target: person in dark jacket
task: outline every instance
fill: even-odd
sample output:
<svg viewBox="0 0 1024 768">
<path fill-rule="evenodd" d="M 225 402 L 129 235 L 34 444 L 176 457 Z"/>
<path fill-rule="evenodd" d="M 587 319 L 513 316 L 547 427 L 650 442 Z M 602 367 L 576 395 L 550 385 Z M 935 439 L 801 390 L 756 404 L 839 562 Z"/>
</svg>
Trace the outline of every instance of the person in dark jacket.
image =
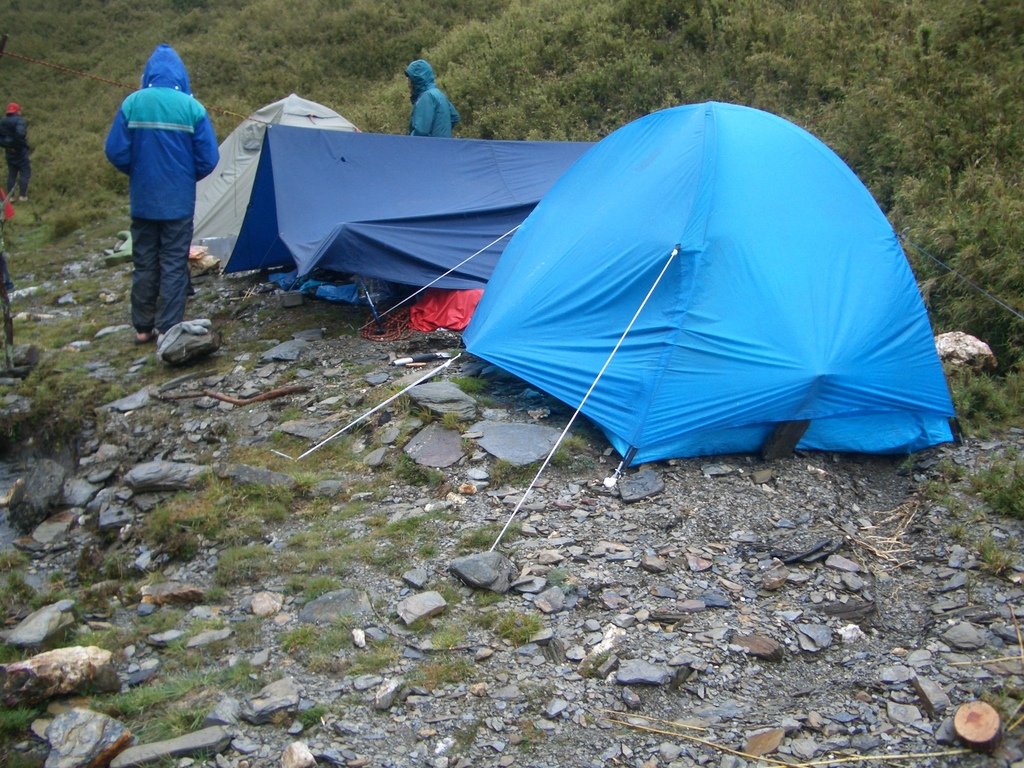
<svg viewBox="0 0 1024 768">
<path fill-rule="evenodd" d="M 460 115 L 447 97 L 436 85 L 433 69 L 427 61 L 420 59 L 411 62 L 404 70 L 409 82 L 412 107 L 409 124 L 409 134 L 416 136 L 451 137 L 454 126 L 460 122 Z"/>
<path fill-rule="evenodd" d="M 161 44 L 154 50 L 146 64 L 139 89 L 125 99 L 114 118 L 105 143 L 106 157 L 117 169 L 129 175 L 133 267 L 131 298 L 131 318 L 138 344 L 154 340 L 183 320 L 189 285 L 188 258 L 192 236 L 197 181 L 211 173 L 220 158 L 215 132 L 204 106 L 192 96 L 188 73 L 179 55 L 169 45 Z"/>
<path fill-rule="evenodd" d="M 12 102 L 7 105 L 5 116 L 2 120 L 3 124 L 0 128 L 4 135 L 11 137 L 12 142 L 10 146 L 5 147 L 5 156 L 8 168 L 7 184 L 6 188 L 9 198 L 13 193 L 17 185 L 19 195 L 17 200 L 23 202 L 28 200 L 28 188 L 31 175 L 30 149 L 27 137 L 27 123 L 21 114 L 21 109 L 19 104 Z"/>
</svg>

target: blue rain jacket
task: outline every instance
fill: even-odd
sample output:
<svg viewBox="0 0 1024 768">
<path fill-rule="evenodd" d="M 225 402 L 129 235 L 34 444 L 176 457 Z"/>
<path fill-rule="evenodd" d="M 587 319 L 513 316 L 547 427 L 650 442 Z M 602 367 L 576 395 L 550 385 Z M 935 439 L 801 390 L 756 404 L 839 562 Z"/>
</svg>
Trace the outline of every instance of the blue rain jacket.
<svg viewBox="0 0 1024 768">
<path fill-rule="evenodd" d="M 413 105 L 409 125 L 409 134 L 416 136 L 451 137 L 454 126 L 460 122 L 460 115 L 445 94 L 436 86 L 434 73 L 428 61 L 420 59 L 410 63 L 405 71 L 411 86 L 411 100 Z"/>
<path fill-rule="evenodd" d="M 215 132 L 205 109 L 192 95 L 188 73 L 180 57 L 169 45 L 161 44 L 154 50 L 145 67 L 140 89 L 126 98 L 114 118 L 105 143 L 106 157 L 117 169 L 129 175 L 131 214 L 133 218 L 164 220 L 191 218 L 194 213 L 197 181 L 210 174 L 218 162 L 219 154 Z"/>
</svg>

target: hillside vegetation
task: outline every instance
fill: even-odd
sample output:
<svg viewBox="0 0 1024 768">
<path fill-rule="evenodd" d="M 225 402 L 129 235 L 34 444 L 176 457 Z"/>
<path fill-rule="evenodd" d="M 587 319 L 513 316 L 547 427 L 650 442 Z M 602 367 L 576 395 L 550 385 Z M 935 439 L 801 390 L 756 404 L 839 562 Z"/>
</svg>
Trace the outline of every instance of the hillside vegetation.
<svg viewBox="0 0 1024 768">
<path fill-rule="evenodd" d="M 221 139 L 255 108 L 293 92 L 333 107 L 368 132 L 404 133 L 409 101 L 402 70 L 411 58 L 427 57 L 462 115 L 461 137 L 598 140 L 629 121 L 661 108 L 708 100 L 740 103 L 774 112 L 810 130 L 841 155 L 868 186 L 898 232 L 923 289 L 936 331 L 965 330 L 991 343 L 1001 363 L 996 383 L 954 382 L 961 417 L 993 408 L 1001 419 L 1020 411 L 1024 347 L 1024 265 L 1024 140 L 1024 5 L 1017 0 L 965 3 L 960 0 L 732 0 L 244 0 L 81 0 L 72 7 L 57 0 L 7 0 L 3 21 L 9 56 L 0 59 L 4 99 L 22 103 L 35 148 L 33 202 L 16 221 L 14 244 L 22 252 L 59 244 L 74 231 L 103 222 L 113 231 L 126 225 L 126 181 L 105 162 L 101 145 L 111 118 L 157 42 L 174 44 L 189 66 L 196 95 L 209 107 Z"/>
</svg>

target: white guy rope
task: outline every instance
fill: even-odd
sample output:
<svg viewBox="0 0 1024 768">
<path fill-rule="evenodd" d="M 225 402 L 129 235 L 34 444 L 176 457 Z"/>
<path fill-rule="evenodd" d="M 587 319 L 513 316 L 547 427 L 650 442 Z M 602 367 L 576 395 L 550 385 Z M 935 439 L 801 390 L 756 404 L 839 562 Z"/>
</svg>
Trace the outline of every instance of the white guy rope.
<svg viewBox="0 0 1024 768">
<path fill-rule="evenodd" d="M 516 505 L 492 546 L 490 552 L 496 548 L 530 493 L 533 489 L 574 422 L 627 336 L 675 257 L 679 253 L 680 245 L 676 244 L 659 274 L 650 288 L 589 388 L 528 487 Z"/>
<path fill-rule="evenodd" d="M 919 252 L 943 268 L 970 287 L 1020 319 L 1024 320 L 1024 314 L 971 280 L 948 264 L 942 261 L 909 239 L 905 230 L 899 233 L 899 237 Z"/>
<path fill-rule="evenodd" d="M 433 280 L 413 293 L 387 309 L 372 320 L 367 322 L 358 330 L 362 331 L 373 323 L 379 323 L 379 320 L 392 311 L 413 299 L 421 293 L 429 288 L 489 248 L 515 232 L 522 225 L 517 226 L 500 236 L 437 277 Z"/>
<path fill-rule="evenodd" d="M 459 353 L 436 368 L 428 372 L 423 376 L 393 395 L 306 451 L 297 457 L 293 457 L 271 448 L 271 452 L 277 455 L 294 461 L 301 460 L 340 435 L 353 426 L 379 410 L 418 384 L 432 377 L 450 365 L 462 355 Z"/>
</svg>

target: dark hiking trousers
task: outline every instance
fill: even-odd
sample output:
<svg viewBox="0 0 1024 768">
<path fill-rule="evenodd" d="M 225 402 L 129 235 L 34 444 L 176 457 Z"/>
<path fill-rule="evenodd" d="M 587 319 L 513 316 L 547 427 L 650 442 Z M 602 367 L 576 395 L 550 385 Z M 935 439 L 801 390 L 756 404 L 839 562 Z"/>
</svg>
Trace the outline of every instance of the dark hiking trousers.
<svg viewBox="0 0 1024 768">
<path fill-rule="evenodd" d="M 28 151 L 20 151 L 14 154 L 7 154 L 6 159 L 8 167 L 7 185 L 6 190 L 9 197 L 16 191 L 22 197 L 27 197 L 31 172 L 31 164 Z"/>
<path fill-rule="evenodd" d="M 133 267 L 131 301 L 131 320 L 136 331 L 144 333 L 154 330 L 162 334 L 184 319 L 189 282 L 188 257 L 193 231 L 193 218 L 165 221 L 133 219 L 131 227 L 133 256 Z"/>
</svg>

